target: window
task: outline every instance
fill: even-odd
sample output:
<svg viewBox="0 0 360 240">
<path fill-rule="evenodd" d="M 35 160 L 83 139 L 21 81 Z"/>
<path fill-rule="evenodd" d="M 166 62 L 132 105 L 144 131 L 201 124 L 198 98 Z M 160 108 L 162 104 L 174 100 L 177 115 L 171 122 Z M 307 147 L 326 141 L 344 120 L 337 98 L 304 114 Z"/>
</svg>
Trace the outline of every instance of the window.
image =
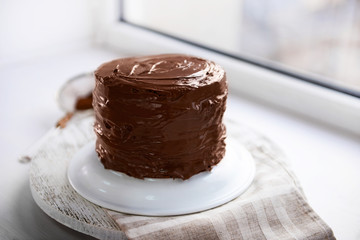
<svg viewBox="0 0 360 240">
<path fill-rule="evenodd" d="M 346 93 L 360 98 L 360 2 L 356 0 L 296 0 L 292 1 L 280 0 L 187 0 L 177 1 L 155 0 L 122 0 L 122 21 L 168 35 L 176 38 L 238 59 L 301 79 L 305 81 Z"/>
<path fill-rule="evenodd" d="M 293 17 L 294 13 L 289 10 L 292 3 L 294 9 L 308 5 L 315 9 L 321 9 L 326 6 L 333 6 L 332 17 L 339 10 L 337 19 L 344 18 L 351 28 L 351 34 L 339 35 L 329 35 L 327 39 L 335 39 L 331 44 L 338 46 L 343 36 L 351 36 L 352 42 L 345 41 L 344 45 L 349 47 L 348 53 L 342 55 L 346 62 L 357 61 L 359 52 L 358 45 L 359 37 L 356 33 L 358 13 L 358 3 L 354 1 L 328 0 L 311 0 L 299 2 L 288 3 L 277 0 L 244 0 L 188 0 L 176 1 L 154 0 L 111 0 L 97 3 L 94 13 L 94 43 L 118 52 L 123 56 L 149 55 L 163 53 L 187 53 L 213 60 L 223 66 L 227 73 L 228 78 L 230 95 L 256 100 L 259 104 L 264 103 L 268 106 L 272 105 L 298 115 L 360 135 L 360 92 L 357 86 L 359 80 L 358 73 L 359 69 L 352 67 L 349 72 L 355 76 L 352 85 L 336 75 L 331 78 L 327 75 L 337 63 L 327 67 L 324 73 L 310 69 L 303 69 L 280 55 L 289 50 L 279 51 L 281 44 L 272 44 L 286 40 L 289 46 L 293 43 L 294 47 L 299 37 L 286 38 L 282 30 L 277 34 L 271 34 L 273 23 L 269 27 L 269 32 L 264 31 L 262 25 L 256 21 L 252 24 L 244 22 L 255 18 L 248 9 L 282 9 L 287 6 L 288 11 L 277 10 L 277 13 L 296 20 L 304 17 Z M 299 60 L 301 54 L 306 51 L 310 54 L 320 46 L 327 46 L 323 41 L 316 45 L 312 38 L 312 33 L 307 33 L 306 47 L 294 53 L 290 52 L 294 57 L 294 62 Z M 308 68 L 313 68 L 326 60 L 328 56 L 334 55 L 333 61 L 338 61 L 338 54 L 333 54 L 336 50 L 327 50 L 325 55 L 318 54 L 307 58 L 302 62 L 311 63 Z M 349 6 L 351 14 L 343 15 L 338 6 Z M 266 15 L 263 11 L 259 13 L 259 19 L 267 25 L 271 24 L 261 17 Z M 316 29 L 321 29 L 313 23 L 305 23 L 312 26 L 316 34 Z M 335 20 L 333 25 L 334 31 L 339 29 L 335 24 L 341 20 Z M 270 51 L 266 49 L 267 44 L 274 47 Z M 290 24 L 290 20 L 283 20 L 285 25 Z M 326 31 L 331 32 L 332 28 L 328 27 Z M 304 32 L 294 28 L 300 34 Z M 271 36 L 274 43 L 269 43 Z M 289 49 L 297 50 L 298 46 Z M 244 13 L 252 15 L 245 17 Z M 297 22 L 291 24 L 297 26 Z M 350 68 L 350 64 L 344 64 Z M 342 29 L 346 28 L 341 24 Z"/>
</svg>

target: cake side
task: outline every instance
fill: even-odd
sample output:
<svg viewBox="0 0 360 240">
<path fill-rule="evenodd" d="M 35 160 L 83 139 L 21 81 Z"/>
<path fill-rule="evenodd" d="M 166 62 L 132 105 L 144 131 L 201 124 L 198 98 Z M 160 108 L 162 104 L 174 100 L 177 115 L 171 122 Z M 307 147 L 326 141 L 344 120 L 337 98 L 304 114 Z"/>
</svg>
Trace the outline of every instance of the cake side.
<svg viewBox="0 0 360 240">
<path fill-rule="evenodd" d="M 225 143 L 226 131 L 222 121 L 223 115 L 226 107 L 227 91 L 227 83 L 225 73 L 221 67 L 212 62 L 185 55 L 158 55 L 146 57 L 120 59 L 101 65 L 95 73 L 96 85 L 93 94 L 93 103 L 96 119 L 94 127 L 97 137 L 96 150 L 105 168 L 116 170 L 138 178 L 179 178 L 186 179 L 202 171 L 209 170 L 223 158 L 225 151 Z"/>
</svg>

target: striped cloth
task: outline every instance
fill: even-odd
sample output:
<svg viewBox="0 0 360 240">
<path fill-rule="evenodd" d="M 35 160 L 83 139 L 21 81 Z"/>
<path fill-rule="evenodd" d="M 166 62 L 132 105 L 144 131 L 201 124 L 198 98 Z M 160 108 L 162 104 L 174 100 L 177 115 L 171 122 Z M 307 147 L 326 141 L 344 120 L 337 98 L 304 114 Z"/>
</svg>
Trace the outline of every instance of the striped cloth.
<svg viewBox="0 0 360 240">
<path fill-rule="evenodd" d="M 92 128 L 94 119 L 91 113 L 77 114 L 64 129 L 56 129 L 50 132 L 31 149 L 23 159 L 32 161 L 30 173 L 30 184 L 36 201 L 45 212 L 58 221 L 81 232 L 103 239 L 130 239 L 137 240 L 154 239 L 158 240 L 179 239 L 270 239 L 335 239 L 332 231 L 308 204 L 300 185 L 297 179 L 286 164 L 286 160 L 281 152 L 270 140 L 248 128 L 240 125 L 233 121 L 226 120 L 227 132 L 239 140 L 252 155 L 256 164 L 256 174 L 252 185 L 239 197 L 228 203 L 213 209 L 198 213 L 179 216 L 165 217 L 153 217 L 129 215 L 104 209 L 84 199 L 72 189 L 66 177 L 66 171 L 69 160 L 81 147 L 96 138 Z M 52 169 L 42 169 L 50 165 Z"/>
<path fill-rule="evenodd" d="M 236 199 L 222 206 L 200 213 L 169 217 L 158 217 L 136 216 L 110 211 L 108 212 L 128 238 L 135 240 L 155 239 L 159 240 L 180 239 L 269 239 L 335 239 L 332 231 L 307 203 L 300 185 L 297 179 L 285 163 L 284 157 L 279 149 L 266 138 L 245 127 L 238 126 L 235 122 L 227 121 L 228 133 L 239 139 L 242 143 L 252 154 L 256 163 L 256 173 L 254 181 L 250 188 L 242 195 Z"/>
</svg>

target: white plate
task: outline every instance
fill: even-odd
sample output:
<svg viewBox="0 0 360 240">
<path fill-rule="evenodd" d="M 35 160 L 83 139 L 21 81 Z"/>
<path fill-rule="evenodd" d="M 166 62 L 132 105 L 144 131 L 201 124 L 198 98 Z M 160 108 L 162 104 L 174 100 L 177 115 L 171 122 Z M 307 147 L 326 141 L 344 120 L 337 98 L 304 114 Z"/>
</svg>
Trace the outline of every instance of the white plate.
<svg viewBox="0 0 360 240">
<path fill-rule="evenodd" d="M 250 153 L 234 139 L 228 137 L 226 153 L 223 160 L 209 172 L 203 172 L 196 175 L 187 180 L 175 179 L 161 179 L 147 178 L 143 180 L 130 177 L 122 173 L 105 169 L 98 159 L 95 150 L 95 142 L 92 142 L 82 148 L 74 157 L 71 161 L 68 170 L 68 176 L 70 183 L 77 192 L 89 201 L 106 208 L 125 213 L 154 216 L 165 216 L 187 214 L 201 211 L 216 207 L 234 199 L 243 193 L 250 186 L 255 174 L 255 165 Z"/>
</svg>

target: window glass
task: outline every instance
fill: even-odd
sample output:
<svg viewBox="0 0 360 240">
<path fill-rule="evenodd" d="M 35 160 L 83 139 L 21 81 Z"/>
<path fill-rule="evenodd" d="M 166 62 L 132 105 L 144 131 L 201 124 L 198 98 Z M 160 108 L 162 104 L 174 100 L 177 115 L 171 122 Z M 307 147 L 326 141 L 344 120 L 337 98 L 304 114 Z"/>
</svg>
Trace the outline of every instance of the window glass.
<svg viewBox="0 0 360 240">
<path fill-rule="evenodd" d="M 356 0 L 224 0 L 183 0 L 179 1 L 159 0 L 123 0 L 123 19 L 128 22 L 139 25 L 218 50 L 231 54 L 247 58 L 288 71 L 313 77 L 334 85 L 360 93 L 360 1 Z"/>
</svg>

